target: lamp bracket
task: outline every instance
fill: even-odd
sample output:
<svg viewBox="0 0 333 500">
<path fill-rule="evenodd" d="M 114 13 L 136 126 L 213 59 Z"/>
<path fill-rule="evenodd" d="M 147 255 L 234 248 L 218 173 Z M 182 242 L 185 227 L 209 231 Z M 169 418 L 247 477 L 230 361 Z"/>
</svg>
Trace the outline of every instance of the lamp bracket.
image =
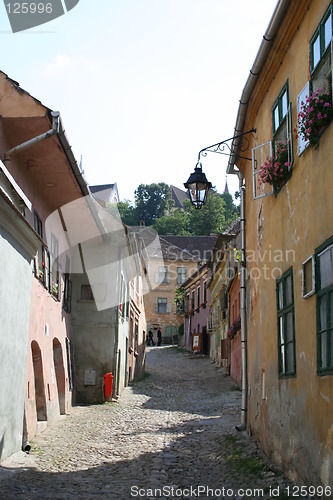
<svg viewBox="0 0 333 500">
<path fill-rule="evenodd" d="M 248 134 L 256 133 L 256 129 L 252 127 L 252 129 L 244 133 L 238 134 L 230 138 L 220 142 L 207 147 L 199 151 L 198 156 L 198 163 L 200 163 L 200 156 L 206 157 L 209 151 L 210 152 L 222 154 L 229 156 L 231 152 L 231 145 L 227 144 L 231 141 L 234 141 L 235 139 L 242 138 L 239 144 L 239 150 L 242 154 L 242 152 L 246 152 L 249 147 L 249 141 L 247 137 L 244 137 Z M 253 159 L 239 155 L 236 157 L 251 161 Z"/>
</svg>

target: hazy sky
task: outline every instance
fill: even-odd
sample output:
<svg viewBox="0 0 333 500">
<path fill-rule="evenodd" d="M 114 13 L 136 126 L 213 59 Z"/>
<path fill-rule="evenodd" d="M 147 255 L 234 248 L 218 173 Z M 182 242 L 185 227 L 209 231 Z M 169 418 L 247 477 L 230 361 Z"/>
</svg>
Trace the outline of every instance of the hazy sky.
<svg viewBox="0 0 333 500">
<path fill-rule="evenodd" d="M 181 188 L 194 168 L 199 150 L 233 135 L 240 96 L 277 1 L 268 0 L 80 0 L 79 4 L 64 16 L 42 26 L 12 35 L 3 2 L 0 3 L 1 70 L 20 83 L 22 87 L 51 109 L 60 111 L 68 138 L 78 162 L 82 154 L 86 180 L 90 184 L 117 183 L 121 199 L 132 199 L 136 188 L 140 183 L 165 182 Z M 227 157 L 211 153 L 203 162 L 203 168 L 208 178 L 220 192 L 224 189 Z M 230 191 L 235 192 L 238 182 L 236 176 L 228 176 Z"/>
</svg>

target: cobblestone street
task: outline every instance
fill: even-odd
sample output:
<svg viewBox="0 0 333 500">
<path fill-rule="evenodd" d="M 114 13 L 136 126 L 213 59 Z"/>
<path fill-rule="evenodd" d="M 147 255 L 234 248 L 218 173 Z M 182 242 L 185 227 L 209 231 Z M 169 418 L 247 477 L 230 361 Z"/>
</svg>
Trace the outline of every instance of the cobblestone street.
<svg viewBox="0 0 333 500">
<path fill-rule="evenodd" d="M 270 489 L 274 488 L 275 498 L 290 484 L 270 468 L 246 433 L 236 432 L 235 425 L 240 424 L 240 407 L 241 393 L 230 378 L 225 376 L 221 370 L 206 357 L 191 355 L 173 347 L 164 346 L 148 348 L 145 378 L 125 390 L 117 403 L 108 403 L 98 406 L 77 407 L 55 427 L 49 428 L 33 440 L 31 454 L 20 453 L 0 466 L 0 482 L 1 500 L 22 499 L 95 499 L 128 500 L 132 498 L 271 498 Z"/>
</svg>

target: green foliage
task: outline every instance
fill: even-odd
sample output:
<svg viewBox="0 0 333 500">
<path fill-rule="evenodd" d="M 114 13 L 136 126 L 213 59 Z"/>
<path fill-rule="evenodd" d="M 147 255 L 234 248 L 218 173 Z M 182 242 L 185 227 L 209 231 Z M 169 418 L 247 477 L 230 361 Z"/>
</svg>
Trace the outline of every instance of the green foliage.
<svg viewBox="0 0 333 500">
<path fill-rule="evenodd" d="M 240 207 L 235 205 L 232 196 L 228 193 L 223 193 L 221 196 L 223 200 L 225 205 L 224 210 L 225 220 L 226 226 L 225 224 L 225 229 L 230 226 L 232 222 L 238 218 L 240 214 Z"/>
<path fill-rule="evenodd" d="M 178 334 L 179 336 L 183 336 L 184 334 L 184 323 L 182 323 L 178 328 Z"/>
<path fill-rule="evenodd" d="M 185 211 L 181 209 L 174 209 L 170 214 L 162 216 L 156 220 L 154 224 L 154 228 L 160 235 L 171 234 L 184 236 L 191 235 L 190 224 L 190 217 L 189 212 Z"/>
<path fill-rule="evenodd" d="M 155 183 L 147 185 L 143 184 L 139 185 L 135 192 L 135 202 L 133 206 L 129 200 L 120 201 L 117 206 L 123 222 L 128 225 L 132 226 L 136 226 L 140 225 L 140 221 L 144 221 L 146 226 L 153 225 L 155 230 L 161 235 L 170 234 L 182 236 L 199 235 L 209 235 L 213 233 L 217 234 L 223 232 L 239 215 L 239 208 L 234 204 L 232 196 L 228 193 L 219 194 L 213 191 L 209 193 L 206 204 L 199 210 L 195 209 L 191 204 L 189 200 L 185 200 L 183 204 L 183 209 L 179 208 L 173 208 L 174 204 L 172 198 L 170 187 L 164 183 Z"/>
<path fill-rule="evenodd" d="M 133 206 L 129 200 L 120 201 L 117 205 L 118 210 L 123 223 L 128 225 L 131 226 L 135 226 L 139 225 L 139 218 L 137 214 L 136 207 L 133 207 Z"/>
<path fill-rule="evenodd" d="M 184 205 L 184 209 L 188 211 L 190 216 L 190 222 L 191 234 L 196 235 L 209 235 L 213 233 L 222 233 L 226 226 L 224 211 L 225 204 L 222 195 L 218 194 L 215 192 L 210 192 L 208 195 L 206 204 L 199 210 L 196 209 L 191 205 L 189 200 L 185 200 Z"/>
<path fill-rule="evenodd" d="M 146 226 L 152 225 L 159 218 L 166 214 L 173 207 L 173 203 L 170 186 L 162 182 L 160 183 L 155 183 L 147 185 L 141 184 L 138 187 L 135 191 L 135 201 L 136 211 L 139 221 L 144 221 Z"/>
<path fill-rule="evenodd" d="M 177 308 L 177 313 L 183 315 L 184 315 L 184 308 L 186 296 L 186 292 L 184 288 L 180 287 L 177 287 L 175 290 L 174 303 L 176 304 Z"/>
</svg>

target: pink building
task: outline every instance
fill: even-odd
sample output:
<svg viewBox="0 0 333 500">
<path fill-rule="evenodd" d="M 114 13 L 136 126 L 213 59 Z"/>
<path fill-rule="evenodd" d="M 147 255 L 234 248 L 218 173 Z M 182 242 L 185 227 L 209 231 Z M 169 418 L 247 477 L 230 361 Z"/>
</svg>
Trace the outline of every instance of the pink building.
<svg viewBox="0 0 333 500">
<path fill-rule="evenodd" d="M 209 314 L 210 292 L 208 286 L 211 271 L 205 262 L 183 285 L 186 295 L 185 306 L 184 329 L 184 346 L 187 350 L 195 352 L 201 352 L 204 354 L 209 354 L 209 336 L 207 332 L 207 321 Z"/>
<path fill-rule="evenodd" d="M 70 410 L 71 402 L 72 380 L 71 369 L 71 332 L 70 321 L 71 301 L 70 256 L 61 264 L 58 259 L 62 249 L 61 235 L 67 233 L 61 207 L 74 200 L 90 194 L 73 155 L 62 125 L 59 113 L 51 110 L 21 88 L 19 84 L 0 71 L 1 106 L 0 153 L 5 169 L 20 188 L 27 202 L 22 214 L 31 229 L 39 240 L 39 246 L 36 257 L 31 261 L 31 277 L 32 283 L 28 343 L 26 347 L 27 357 L 22 358 L 19 362 L 26 364 L 25 401 L 24 415 L 23 444 L 50 423 L 54 422 Z M 46 220 L 52 213 L 56 213 L 62 230 L 58 232 L 56 227 L 46 234 Z"/>
</svg>

